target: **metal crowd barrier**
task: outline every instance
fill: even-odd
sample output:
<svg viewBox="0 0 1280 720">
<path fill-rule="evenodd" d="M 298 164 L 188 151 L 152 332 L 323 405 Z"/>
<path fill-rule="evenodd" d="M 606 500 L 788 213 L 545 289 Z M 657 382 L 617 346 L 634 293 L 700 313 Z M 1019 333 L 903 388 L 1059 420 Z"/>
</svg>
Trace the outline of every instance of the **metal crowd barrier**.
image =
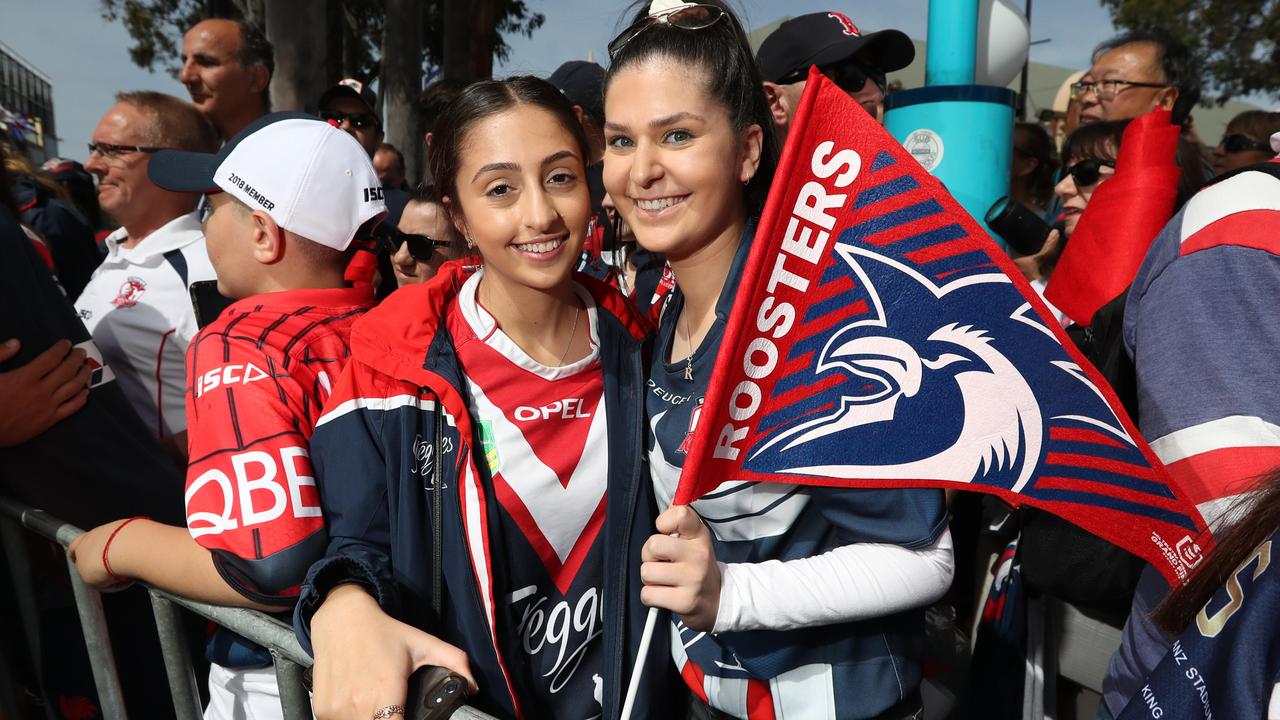
<svg viewBox="0 0 1280 720">
<path fill-rule="evenodd" d="M 268 649 L 272 657 L 285 720 L 311 720 L 310 697 L 303 683 L 304 671 L 312 665 L 312 658 L 300 648 L 291 626 L 263 613 L 247 609 L 205 604 L 147 586 L 153 609 L 175 711 L 179 720 L 201 720 L 203 712 L 185 635 L 183 631 L 179 606 L 213 621 Z M 39 509 L 35 509 L 0 496 L 0 537 L 13 575 L 15 592 L 34 665 L 41 668 L 36 599 L 21 527 L 58 544 L 64 551 L 84 531 Z M 84 583 L 69 556 L 66 562 L 104 720 L 125 720 L 127 715 L 99 592 Z M 491 716 L 464 705 L 451 715 L 459 720 L 494 720 Z M 12 707 L 12 693 L 5 693 L 0 716 L 19 717 Z M 9 680 L 0 677 L 0 689 Z"/>
</svg>

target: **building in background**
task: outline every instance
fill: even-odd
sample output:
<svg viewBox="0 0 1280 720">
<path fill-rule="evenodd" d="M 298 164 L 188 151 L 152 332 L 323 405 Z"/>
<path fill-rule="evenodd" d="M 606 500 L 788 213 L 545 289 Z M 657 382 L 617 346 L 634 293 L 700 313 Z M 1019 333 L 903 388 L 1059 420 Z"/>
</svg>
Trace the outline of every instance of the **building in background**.
<svg viewBox="0 0 1280 720">
<path fill-rule="evenodd" d="M 20 57 L 15 51 L 0 42 L 0 135 L 4 141 L 26 153 L 36 166 L 58 155 L 51 82 L 48 77 Z"/>
</svg>

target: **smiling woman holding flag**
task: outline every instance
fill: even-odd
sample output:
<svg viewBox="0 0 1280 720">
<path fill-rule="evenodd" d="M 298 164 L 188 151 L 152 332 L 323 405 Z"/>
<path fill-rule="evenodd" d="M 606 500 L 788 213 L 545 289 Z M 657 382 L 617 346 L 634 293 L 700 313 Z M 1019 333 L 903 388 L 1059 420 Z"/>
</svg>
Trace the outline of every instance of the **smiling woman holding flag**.
<svg viewBox="0 0 1280 720">
<path fill-rule="evenodd" d="M 856 490 L 731 481 L 686 505 L 672 506 L 660 515 L 643 552 L 641 601 L 671 612 L 672 658 L 698 700 L 691 716 L 887 718 L 917 717 L 924 606 L 943 595 L 954 567 L 941 492 L 926 489 Z M 663 311 L 646 394 L 651 472 L 659 507 L 667 507 L 688 478 L 680 478 L 730 314 L 737 311 L 735 297 L 758 219 L 779 157 L 761 82 L 739 22 L 723 4 L 654 0 L 610 46 L 612 63 L 606 82 L 606 187 L 643 248 L 666 255 L 678 282 Z"/>
</svg>

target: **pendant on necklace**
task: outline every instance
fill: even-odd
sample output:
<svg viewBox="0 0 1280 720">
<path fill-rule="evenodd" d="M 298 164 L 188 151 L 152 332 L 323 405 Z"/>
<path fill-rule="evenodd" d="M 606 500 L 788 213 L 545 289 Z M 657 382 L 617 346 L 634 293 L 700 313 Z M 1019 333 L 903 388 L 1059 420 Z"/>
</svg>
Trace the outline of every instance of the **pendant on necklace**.
<svg viewBox="0 0 1280 720">
<path fill-rule="evenodd" d="M 690 356 L 687 360 L 684 375 L 684 380 L 691 382 L 694 380 L 693 374 L 693 370 Z"/>
</svg>

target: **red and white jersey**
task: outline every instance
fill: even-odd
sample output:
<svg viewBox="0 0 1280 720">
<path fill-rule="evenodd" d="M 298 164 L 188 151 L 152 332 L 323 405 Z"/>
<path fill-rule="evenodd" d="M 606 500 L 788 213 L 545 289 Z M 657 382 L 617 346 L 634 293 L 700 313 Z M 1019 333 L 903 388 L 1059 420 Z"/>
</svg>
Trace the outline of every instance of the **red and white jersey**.
<svg viewBox="0 0 1280 720">
<path fill-rule="evenodd" d="M 608 464 L 607 421 L 599 356 L 596 307 L 588 292 L 575 287 L 585 306 L 577 332 L 589 332 L 593 349 L 589 356 L 563 367 L 549 367 L 535 361 L 504 333 L 475 297 L 482 272 L 468 279 L 445 317 L 465 378 L 470 410 L 498 504 L 504 562 L 509 566 L 510 587 L 498 589 L 506 596 L 500 602 L 529 660 L 526 671 L 539 699 L 531 705 L 558 717 L 592 717 L 601 713 L 593 677 L 601 672 L 603 540 Z M 574 618 L 572 623 L 555 622 L 561 618 Z"/>
<path fill-rule="evenodd" d="M 156 230 L 130 249 L 120 245 L 128 239 L 124 227 L 110 234 L 106 241 L 107 255 L 75 303 L 79 316 L 102 352 L 106 364 L 114 371 L 124 394 L 144 422 L 161 440 L 186 429 L 185 404 L 185 355 L 198 327 L 189 293 L 190 283 L 215 279 L 198 216 L 194 212 L 178 217 Z"/>
<path fill-rule="evenodd" d="M 196 337 L 189 352 L 187 401 L 189 460 L 185 497 L 188 529 L 197 542 L 211 551 L 224 578 L 246 596 L 255 599 L 294 596 L 311 562 L 324 552 L 323 518 L 309 454 L 309 441 L 325 400 L 350 356 L 348 341 L 352 323 L 375 304 L 370 287 L 289 291 L 259 295 L 236 302 Z"/>
</svg>

